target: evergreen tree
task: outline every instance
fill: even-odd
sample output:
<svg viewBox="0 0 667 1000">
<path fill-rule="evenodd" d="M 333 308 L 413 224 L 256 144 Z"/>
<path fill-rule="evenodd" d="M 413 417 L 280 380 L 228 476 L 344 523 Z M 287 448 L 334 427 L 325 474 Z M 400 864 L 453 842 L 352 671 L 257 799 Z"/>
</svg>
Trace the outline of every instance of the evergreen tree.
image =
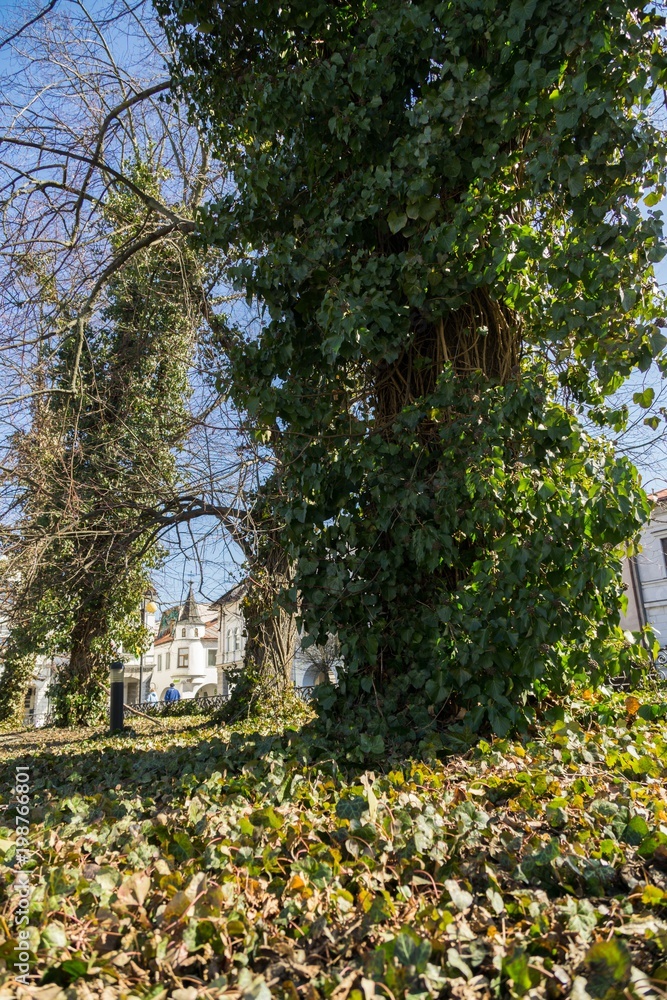
<svg viewBox="0 0 667 1000">
<path fill-rule="evenodd" d="M 464 707 L 475 725 L 487 717 L 499 733 L 522 719 L 530 692 L 563 687 L 572 677 L 618 670 L 628 653 L 618 629 L 621 542 L 635 535 L 649 509 L 633 468 L 583 431 L 579 418 L 584 410 L 600 423 L 620 421 L 604 401 L 636 367 L 645 369 L 665 345 L 652 265 L 664 255 L 659 217 L 651 211 L 664 192 L 666 147 L 652 120 L 652 100 L 667 77 L 662 19 L 653 7 L 616 0 L 491 0 L 249 3 L 155 0 L 179 56 L 172 74 L 235 176 L 235 190 L 203 214 L 200 231 L 211 244 L 248 248 L 235 279 L 264 304 L 267 320 L 258 339 L 247 338 L 231 358 L 229 391 L 267 439 L 280 427 L 283 466 L 273 486 L 297 573 L 290 597 L 299 590 L 312 641 L 338 634 L 346 669 L 324 706 L 346 718 L 396 729 L 423 725 Z"/>
</svg>

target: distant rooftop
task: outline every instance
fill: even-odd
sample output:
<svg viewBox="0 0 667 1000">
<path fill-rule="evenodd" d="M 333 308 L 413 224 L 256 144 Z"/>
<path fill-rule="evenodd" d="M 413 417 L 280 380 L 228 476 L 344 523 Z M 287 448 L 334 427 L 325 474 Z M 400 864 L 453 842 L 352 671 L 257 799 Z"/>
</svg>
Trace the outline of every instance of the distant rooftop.
<svg viewBox="0 0 667 1000">
<path fill-rule="evenodd" d="M 247 581 L 243 581 L 237 584 L 236 584 L 228 591 L 210 605 L 210 608 L 223 607 L 241 600 L 247 591 L 248 585 Z"/>
<path fill-rule="evenodd" d="M 194 596 L 193 584 L 190 583 L 188 595 L 179 615 L 179 622 L 186 622 L 193 625 L 203 625 L 204 622 L 200 614 L 199 609 Z"/>
<path fill-rule="evenodd" d="M 161 615 L 157 635 L 157 640 L 172 634 L 176 623 L 184 623 L 199 626 L 217 623 L 217 614 L 213 605 L 199 603 L 195 601 L 192 583 L 190 585 L 189 592 L 184 603 L 164 609 Z"/>
</svg>

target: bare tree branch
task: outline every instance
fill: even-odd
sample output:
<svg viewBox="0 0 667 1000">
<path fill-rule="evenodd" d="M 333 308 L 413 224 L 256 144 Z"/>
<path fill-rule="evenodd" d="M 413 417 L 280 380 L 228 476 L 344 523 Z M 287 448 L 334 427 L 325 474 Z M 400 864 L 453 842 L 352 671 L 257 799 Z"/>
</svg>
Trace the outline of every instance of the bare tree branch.
<svg viewBox="0 0 667 1000">
<path fill-rule="evenodd" d="M 43 18 L 55 8 L 58 0 L 50 0 L 46 7 L 41 10 L 37 15 L 22 25 L 19 29 L 14 32 L 7 38 L 0 42 L 0 50 L 4 47 L 10 44 L 20 37 L 27 30 Z"/>
</svg>

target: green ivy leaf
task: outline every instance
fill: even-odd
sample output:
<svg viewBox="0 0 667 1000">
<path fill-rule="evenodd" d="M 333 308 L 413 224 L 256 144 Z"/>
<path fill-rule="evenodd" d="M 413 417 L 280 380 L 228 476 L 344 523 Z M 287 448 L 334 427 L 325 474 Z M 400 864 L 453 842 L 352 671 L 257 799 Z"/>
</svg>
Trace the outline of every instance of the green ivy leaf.
<svg viewBox="0 0 667 1000">
<path fill-rule="evenodd" d="M 637 847 L 649 833 L 649 829 L 645 820 L 640 816 L 633 816 L 630 820 L 624 830 L 621 839 L 625 842 Z"/>
<path fill-rule="evenodd" d="M 396 234 L 406 226 L 408 218 L 406 213 L 399 213 L 392 211 L 387 215 L 387 221 L 392 234 Z"/>
<path fill-rule="evenodd" d="M 394 958 L 402 965 L 406 967 L 413 967 L 419 972 L 423 970 L 431 954 L 431 945 L 429 941 L 422 938 L 405 928 L 394 940 Z"/>
<path fill-rule="evenodd" d="M 597 1000 L 605 1000 L 605 998 L 620 998 L 623 994 L 623 989 L 630 981 L 632 962 L 632 958 L 625 944 L 618 937 L 607 941 L 599 941 L 590 948 L 585 957 L 585 963 L 588 968 L 588 972 L 586 976 L 586 989 L 591 996 Z"/>
<path fill-rule="evenodd" d="M 348 796 L 338 800 L 336 804 L 336 814 L 340 819 L 355 820 L 360 819 L 362 814 L 369 808 L 366 799 L 360 796 Z"/>
<path fill-rule="evenodd" d="M 655 390 L 651 387 L 646 387 L 644 390 L 633 393 L 633 402 L 643 408 L 648 408 L 653 403 L 655 396 Z"/>
</svg>

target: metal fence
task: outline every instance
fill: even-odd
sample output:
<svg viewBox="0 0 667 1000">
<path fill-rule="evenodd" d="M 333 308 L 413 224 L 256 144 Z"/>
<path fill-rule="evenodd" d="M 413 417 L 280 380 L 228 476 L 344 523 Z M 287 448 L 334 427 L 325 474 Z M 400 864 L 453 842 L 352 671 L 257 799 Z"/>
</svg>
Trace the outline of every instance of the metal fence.
<svg viewBox="0 0 667 1000">
<path fill-rule="evenodd" d="M 186 699 L 182 697 L 176 701 L 168 701 L 162 700 L 155 702 L 127 702 L 127 706 L 148 715 L 199 715 L 212 714 L 222 707 L 229 699 L 229 695 L 218 695 L 210 696 L 204 696 Z M 312 699 L 315 691 L 315 686 L 295 687 L 296 695 L 307 703 Z"/>
<path fill-rule="evenodd" d="M 164 701 L 150 702 L 146 701 L 126 703 L 127 707 L 135 709 L 147 715 L 198 715 L 213 714 L 228 701 L 228 695 L 217 695 L 211 696 L 205 695 L 200 697 L 187 699 L 181 698 L 174 701 Z"/>
<path fill-rule="evenodd" d="M 162 700 L 157 702 L 137 701 L 126 703 L 126 707 L 132 708 L 146 715 L 153 716 L 169 715 L 174 716 L 205 715 L 213 714 L 221 708 L 229 699 L 229 695 L 217 695 L 211 696 L 204 696 L 187 699 L 182 697 L 178 700 L 169 702 Z M 42 713 L 26 712 L 24 716 L 23 723 L 26 728 L 39 728 L 52 725 L 54 721 L 52 713 Z M 315 686 L 295 687 L 297 696 L 305 702 L 310 702 L 314 696 Z"/>
<path fill-rule="evenodd" d="M 655 661 L 655 666 L 659 675 L 662 680 L 667 680 L 667 648 L 663 647 L 658 654 Z"/>
</svg>

